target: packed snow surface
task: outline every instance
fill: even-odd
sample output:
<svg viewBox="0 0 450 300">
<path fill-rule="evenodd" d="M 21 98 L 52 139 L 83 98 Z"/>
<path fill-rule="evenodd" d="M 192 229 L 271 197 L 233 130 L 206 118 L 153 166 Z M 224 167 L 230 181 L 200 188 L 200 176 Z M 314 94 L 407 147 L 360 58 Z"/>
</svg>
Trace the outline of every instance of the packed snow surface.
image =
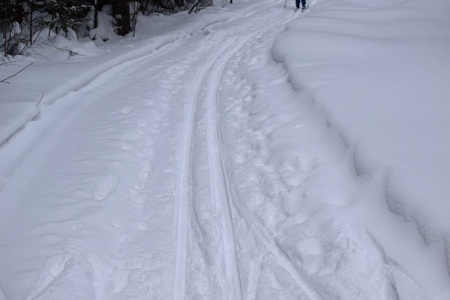
<svg viewBox="0 0 450 300">
<path fill-rule="evenodd" d="M 269 0 L 245 0 L 223 7 L 217 5 L 192 15 L 141 17 L 136 37 L 116 38 L 106 42 L 52 40 L 79 54 L 71 56 L 52 47 L 42 48 L 41 58 L 16 57 L 0 67 L 0 80 L 32 65 L 0 86 L 0 299 L 344 299 L 440 299 L 450 299 L 449 193 L 450 71 L 450 4 L 444 1 L 332 0 L 311 0 L 307 12 L 294 12 L 294 3 Z M 106 25 L 91 34 L 104 39 L 111 37 Z"/>
</svg>

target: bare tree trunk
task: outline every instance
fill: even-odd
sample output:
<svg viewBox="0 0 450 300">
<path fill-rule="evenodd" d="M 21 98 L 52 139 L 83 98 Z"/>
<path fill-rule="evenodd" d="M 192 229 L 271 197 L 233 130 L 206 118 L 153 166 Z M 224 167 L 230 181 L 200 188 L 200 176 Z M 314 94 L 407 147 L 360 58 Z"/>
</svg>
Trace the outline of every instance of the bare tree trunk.
<svg viewBox="0 0 450 300">
<path fill-rule="evenodd" d="M 2 16 L 3 18 L 0 23 L 0 27 L 2 31 L 3 39 L 3 45 L 0 45 L 1 46 L 2 46 L 4 51 L 4 55 L 7 56 L 8 52 L 7 47 L 8 38 L 7 33 L 8 32 L 7 28 L 9 23 L 10 23 L 8 13 L 8 9 L 4 9 L 4 16 Z"/>
<path fill-rule="evenodd" d="M 97 28 L 98 26 L 98 9 L 99 5 L 98 4 L 98 0 L 95 0 L 94 3 L 94 28 Z"/>
<path fill-rule="evenodd" d="M 129 7 L 128 0 L 115 0 L 113 3 L 113 14 L 116 21 L 117 32 L 118 34 L 123 36 L 129 33 L 131 30 L 130 8 Z"/>
<path fill-rule="evenodd" d="M 139 14 L 137 2 L 135 0 L 133 3 L 133 12 L 131 20 L 133 35 L 134 38 L 136 35 L 136 27 L 138 15 Z"/>
<path fill-rule="evenodd" d="M 30 17 L 29 24 L 30 22 L 29 26 L 30 36 L 30 40 L 29 42 L 31 46 L 33 43 L 33 8 L 31 5 L 30 10 Z"/>
<path fill-rule="evenodd" d="M 198 0 L 192 7 L 188 13 L 189 14 L 190 14 L 195 10 L 196 10 L 199 5 L 200 4 L 202 0 Z"/>
<path fill-rule="evenodd" d="M 151 0 L 146 0 L 143 5 L 142 10 L 143 14 L 146 15 L 147 15 L 149 7 Z"/>
</svg>

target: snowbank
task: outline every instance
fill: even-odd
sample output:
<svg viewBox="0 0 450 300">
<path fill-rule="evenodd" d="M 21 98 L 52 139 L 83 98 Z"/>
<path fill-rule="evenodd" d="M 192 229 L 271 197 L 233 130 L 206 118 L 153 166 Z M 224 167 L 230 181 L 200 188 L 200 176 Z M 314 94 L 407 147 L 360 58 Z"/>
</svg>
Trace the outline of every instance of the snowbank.
<svg viewBox="0 0 450 300">
<path fill-rule="evenodd" d="M 450 237 L 450 183 L 450 119 L 448 115 L 450 111 L 450 18 L 450 2 L 442 0 L 427 2 L 413 0 L 405 1 L 372 1 L 351 0 L 347 1 L 317 1 L 311 5 L 311 12 L 293 21 L 274 45 L 273 54 L 276 60 L 283 63 L 288 71 L 289 79 L 295 89 L 308 91 L 328 115 L 328 122 L 339 131 L 342 139 L 353 153 L 355 168 L 360 180 L 378 185 L 377 201 L 387 202 L 387 206 L 379 211 L 370 211 L 371 205 L 366 198 L 353 206 L 366 207 L 353 211 L 368 228 L 378 232 L 377 238 L 389 258 L 394 259 L 414 277 L 433 296 L 448 300 L 450 287 L 448 275 L 450 248 L 447 241 Z M 401 230 L 390 230 L 386 224 L 394 224 L 391 212 L 400 216 L 410 229 L 418 230 L 417 239 L 400 236 Z M 434 269 L 429 270 L 429 259 L 433 260 Z M 417 250 L 417 256 L 406 257 Z"/>
</svg>

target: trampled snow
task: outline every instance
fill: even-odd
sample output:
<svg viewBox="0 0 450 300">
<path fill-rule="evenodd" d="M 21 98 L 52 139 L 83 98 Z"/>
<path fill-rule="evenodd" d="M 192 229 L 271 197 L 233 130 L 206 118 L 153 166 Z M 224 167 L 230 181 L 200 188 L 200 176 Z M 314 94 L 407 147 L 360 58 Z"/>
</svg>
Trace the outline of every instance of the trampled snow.
<svg viewBox="0 0 450 300">
<path fill-rule="evenodd" d="M 293 12 L 294 3 L 271 1 L 239 1 L 221 8 L 220 3 L 197 14 L 182 13 L 171 16 L 140 16 L 136 37 L 118 38 L 112 35 L 106 22 L 90 35 L 98 40 L 75 41 L 56 36 L 34 56 L 9 58 L 10 63 L 0 66 L 0 81 L 32 63 L 30 67 L 0 86 L 0 299 L 404 299 L 450 299 L 448 236 L 450 231 L 448 170 L 450 166 L 449 118 L 450 66 L 449 4 L 442 0 L 432 2 L 375 0 L 314 0 L 305 13 Z"/>
</svg>

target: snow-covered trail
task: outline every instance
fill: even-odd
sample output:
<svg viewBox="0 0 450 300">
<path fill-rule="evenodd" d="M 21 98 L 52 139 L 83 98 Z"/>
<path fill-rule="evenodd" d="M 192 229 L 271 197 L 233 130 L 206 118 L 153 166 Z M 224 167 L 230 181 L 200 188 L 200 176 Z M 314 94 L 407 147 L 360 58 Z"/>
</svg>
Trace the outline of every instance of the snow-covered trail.
<svg viewBox="0 0 450 300">
<path fill-rule="evenodd" d="M 252 50 L 266 35 L 265 54 L 269 58 L 271 43 L 284 24 L 295 16 L 292 12 L 283 8 L 280 2 L 265 1 L 241 20 L 211 26 L 198 35 L 169 44 L 154 52 L 106 71 L 84 87 L 67 95 L 41 113 L 39 119 L 31 123 L 0 149 L 0 270 L 0 288 L 7 299 L 252 299 L 257 296 L 251 286 L 257 284 L 274 289 L 280 284 L 288 288 L 282 299 L 297 298 L 304 294 L 319 299 L 315 291 L 272 240 L 253 251 L 268 252 L 275 259 L 273 263 L 264 265 L 264 270 L 256 271 L 264 264 L 253 263 L 249 273 L 243 270 L 241 261 L 246 254 L 241 242 L 250 240 L 257 232 L 247 232 L 245 238 L 237 238 L 241 220 L 249 217 L 241 212 L 238 216 L 223 151 L 218 103 L 237 96 L 235 92 L 224 94 L 219 91 L 232 89 L 234 82 L 222 79 L 234 72 L 230 61 Z M 276 277 L 282 273 L 283 280 L 262 280 L 261 275 Z"/>
<path fill-rule="evenodd" d="M 284 1 L 263 0 L 245 6 L 247 10 L 226 22 L 212 24 L 202 30 L 107 70 L 90 82 L 43 109 L 38 119 L 28 124 L 0 149 L 0 300 L 31 299 L 310 299 L 431 299 L 431 293 L 439 283 L 427 282 L 425 287 L 385 253 L 376 231 L 361 226 L 353 215 L 371 219 L 357 208 L 367 201 L 375 209 L 383 209 L 376 181 L 365 182 L 358 174 L 352 151 L 314 98 L 314 92 L 293 87 L 283 64 L 274 62 L 271 45 L 290 20 L 301 15 L 283 7 Z M 399 220 L 391 220 L 388 225 L 397 238 L 409 230 Z M 327 1 L 311 1 L 312 9 L 320 9 Z M 405 245 L 414 245 L 405 234 L 402 238 Z"/>
</svg>

